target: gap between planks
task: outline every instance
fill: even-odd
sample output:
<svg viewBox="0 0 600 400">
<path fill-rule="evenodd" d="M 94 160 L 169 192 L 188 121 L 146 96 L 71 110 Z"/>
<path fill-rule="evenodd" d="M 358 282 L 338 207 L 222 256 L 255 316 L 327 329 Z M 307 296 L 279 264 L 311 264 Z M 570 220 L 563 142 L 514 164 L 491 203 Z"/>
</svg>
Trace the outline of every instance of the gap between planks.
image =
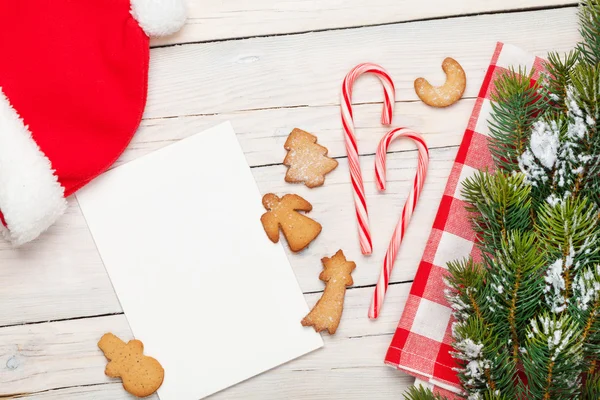
<svg viewBox="0 0 600 400">
<path fill-rule="evenodd" d="M 324 107 L 340 107 L 340 103 L 327 103 L 323 104 L 313 105 L 307 104 L 280 106 L 265 107 L 241 109 L 233 111 L 232 113 L 241 113 L 262 111 L 283 110 L 289 110 L 307 108 L 312 108 L 312 109 Z M 177 115 L 163 116 L 159 116 L 143 118 L 143 121 L 163 120 L 194 117 L 203 117 L 216 116 L 223 113 L 218 112 L 212 113 L 193 113 Z M 376 102 L 374 101 L 370 102 L 353 102 L 351 106 L 355 107 L 369 105 L 383 105 L 381 101 Z M 401 99 L 396 101 L 396 105 L 404 103 L 406 104 L 422 103 L 421 99 Z M 467 95 L 460 98 L 459 100 L 476 100 L 477 97 Z"/>
<path fill-rule="evenodd" d="M 271 378 L 271 372 L 267 372 L 209 397 L 211 399 L 226 399 L 237 398 L 246 400 L 250 398 L 263 400 L 270 399 L 292 398 L 298 399 L 290 393 L 299 388 L 310 399 L 337 398 L 342 397 L 349 400 L 378 399 L 397 399 L 398 393 L 402 393 L 413 384 L 415 378 L 383 365 L 378 367 L 363 367 L 359 366 L 338 368 L 334 367 L 326 370 L 315 368 L 300 368 L 289 371 L 283 379 L 281 377 Z M 117 382 L 71 386 L 6 396 L 0 396 L 4 400 L 13 400 L 27 398 L 39 400 L 104 400 L 131 400 L 131 396 L 124 392 L 121 383 Z M 319 386 L 324 378 L 323 373 L 328 373 L 327 381 L 333 381 L 331 387 L 325 387 Z M 294 381 L 299 378 L 305 380 L 307 375 L 311 380 L 301 386 Z M 268 389 L 274 385 L 279 386 L 283 384 L 290 387 L 286 389 Z M 305 393 L 310 383 L 315 383 L 315 388 L 309 393 Z M 387 383 L 385 390 L 381 390 L 382 380 Z M 159 400 L 155 395 L 148 398 L 148 400 Z M 364 379 L 367 383 L 362 387 L 358 387 Z M 336 382 L 343 384 L 341 388 L 336 386 Z M 320 379 L 315 379 L 314 375 L 321 375 Z M 352 379 L 353 384 L 348 384 L 348 379 Z M 351 376 L 342 379 L 346 374 Z M 377 393 L 377 397 L 373 397 L 373 393 Z M 340 388 L 345 392 L 341 395 Z"/>
<path fill-rule="evenodd" d="M 505 14 L 542 11 L 566 8 L 573 8 L 578 6 L 579 2 L 569 2 L 562 4 L 545 5 L 535 6 L 526 6 L 497 10 L 487 10 L 475 12 L 468 12 L 417 18 L 409 18 L 402 20 L 391 21 L 375 23 L 357 24 L 334 27 L 319 28 L 303 30 L 302 29 L 279 33 L 268 33 L 217 38 L 196 40 L 184 39 L 180 41 L 171 38 L 155 39 L 151 41 L 151 48 L 166 48 L 180 45 L 216 43 L 231 41 L 249 40 L 259 38 L 264 38 L 277 37 L 335 31 L 340 31 L 353 29 L 368 28 L 392 25 L 423 22 L 488 15 Z M 190 18 L 193 21 L 197 18 Z M 187 25 L 191 25 L 189 21 Z"/>
<path fill-rule="evenodd" d="M 339 113 L 339 105 L 296 108 L 281 108 L 247 112 L 225 112 L 207 116 L 188 116 L 146 119 L 142 121 L 140 128 L 126 151 L 115 164 L 113 168 L 229 120 L 233 125 L 250 167 L 276 167 L 281 166 L 286 154 L 283 146 L 292 128 L 300 128 L 317 136 L 320 144 L 329 150 L 328 157 L 340 159 L 348 158 Z M 464 98 L 449 108 L 435 110 L 419 101 L 402 103 L 396 103 L 394 126 L 405 126 L 417 130 L 423 134 L 431 150 L 448 148 L 459 145 L 471 113 L 476 103 L 474 98 Z M 380 125 L 381 103 L 359 104 L 354 106 L 357 135 L 361 157 L 374 155 L 380 138 L 392 128 Z M 414 143 L 404 140 L 397 140 L 390 149 L 390 153 L 414 149 Z"/>
<path fill-rule="evenodd" d="M 122 385 L 119 383 L 94 383 L 90 384 L 70 386 L 55 388 L 33 392 L 29 392 L 17 393 L 5 396 L 0 396 L 0 400 L 21 399 L 27 397 L 41 395 L 46 393 L 83 388 L 91 388 L 100 386 L 117 385 L 120 387 Z"/>
<path fill-rule="evenodd" d="M 115 312 L 113 313 L 109 313 L 94 315 L 89 315 L 58 319 L 51 320 L 29 321 L 20 323 L 0 325 L 0 329 L 21 326 L 45 324 L 61 322 L 74 321 L 88 319 L 102 318 L 106 317 L 124 315 L 124 312 Z M 375 288 L 376 284 L 353 286 L 346 288 L 347 292 L 358 289 Z M 412 284 L 413 280 L 405 280 L 403 281 L 389 282 L 388 288 L 389 287 L 408 284 Z M 325 286 L 320 290 L 303 292 L 303 296 L 318 295 L 324 292 Z M 379 336 L 377 335 L 363 335 L 349 338 L 358 338 L 366 336 Z M 1 396 L 0 399 L 4 399 Z"/>
<path fill-rule="evenodd" d="M 417 152 L 419 149 L 404 149 L 400 150 L 390 150 L 386 153 L 387 155 L 405 153 L 410 153 Z M 273 163 L 261 165 L 250 166 L 251 169 L 257 169 L 271 167 L 281 166 L 285 165 L 281 162 L 279 163 Z M 429 150 L 440 149 L 438 150 L 449 149 L 457 149 L 460 145 L 447 145 L 445 146 L 432 146 L 428 147 Z M 377 154 L 372 152 L 368 152 L 366 153 L 360 153 L 358 156 L 363 157 L 375 156 Z M 346 159 L 349 157 L 346 155 L 339 156 L 329 157 L 333 159 L 340 160 Z"/>
<path fill-rule="evenodd" d="M 38 241 L 26 259 L 13 250 L 4 247 L 0 253 L 8 268 L 1 269 L 3 284 L 12 290 L 0 307 L 0 325 L 12 325 L 20 323 L 113 313 L 122 311 L 80 211 L 73 199 L 65 216 L 53 227 L 49 233 Z M 377 280 L 383 261 L 384 252 L 404 201 L 397 200 L 405 197 L 412 182 L 416 161 L 416 152 L 406 156 L 391 155 L 388 195 L 381 196 L 374 193 L 373 168 L 373 156 L 365 158 L 365 176 L 373 225 L 377 227 L 378 234 L 374 238 L 375 254 L 370 257 L 363 257 L 358 250 L 354 211 L 350 201 L 351 197 L 346 160 L 341 160 L 339 170 L 328 176 L 328 183 L 316 193 L 300 185 L 293 190 L 313 203 L 313 218 L 326 226 L 315 245 L 289 259 L 303 292 L 318 292 L 325 286 L 317 278 L 322 270 L 321 258 L 342 248 L 359 266 L 353 276 L 357 286 L 373 285 Z M 413 279 L 435 216 L 431 211 L 437 208 L 452 164 L 456 154 L 456 149 L 435 150 L 430 167 L 429 178 L 422 195 L 421 201 L 411 224 L 411 231 L 399 253 L 392 281 L 409 281 Z M 290 185 L 283 181 L 282 166 L 252 170 L 262 193 L 283 193 L 290 190 Z M 347 198 L 347 202 L 331 204 L 330 198 Z M 64 285 L 64 276 L 69 276 L 69 285 Z M 357 292 L 361 289 L 353 289 L 349 293 Z M 371 295 L 372 289 L 364 289 Z M 77 256 L 72 252 L 75 247 Z"/>
<path fill-rule="evenodd" d="M 575 7 L 505 15 L 501 14 L 407 24 L 395 24 L 377 27 L 272 38 L 262 38 L 244 41 L 170 47 L 152 50 L 150 71 L 150 89 L 145 118 L 172 117 L 181 115 L 231 113 L 244 109 L 267 109 L 279 107 L 316 106 L 339 103 L 341 82 L 351 66 L 367 60 L 384 65 L 395 80 L 398 101 L 418 100 L 414 90 L 414 80 L 420 76 L 426 77 L 434 84 L 441 84 L 445 78 L 439 64 L 449 53 L 462 64 L 469 77 L 465 97 L 476 97 L 497 40 L 520 46 L 535 55 L 545 56 L 548 50 L 565 51 L 572 48 L 580 40 Z M 355 85 L 353 103 L 381 102 L 381 86 L 375 84 L 376 78 L 366 77 Z M 335 119 L 339 123 L 339 107 Z M 329 56 L 334 49 L 337 57 Z"/>
<path fill-rule="evenodd" d="M 106 317 L 0 329 L 0 362 L 5 363 L 9 359 L 15 357 L 19 360 L 18 367 L 11 371 L 0 370 L 0 392 L 4 396 L 12 396 L 16 394 L 33 393 L 72 386 L 77 387 L 110 382 L 102 373 L 107 362 L 96 345 L 98 339 L 105 331 L 111 331 L 126 340 L 133 338 L 124 315 Z M 299 386 L 309 389 L 322 378 L 321 374 L 337 369 L 340 374 L 330 379 L 343 380 L 354 370 L 360 370 L 357 376 L 366 373 L 384 379 L 396 380 L 403 375 L 382 364 L 384 355 L 395 330 L 409 292 L 409 285 L 394 285 L 388 293 L 385 307 L 378 321 L 368 321 L 367 311 L 371 298 L 369 289 L 358 289 L 348 293 L 346 297 L 342 323 L 336 335 L 322 335 L 326 344 L 324 348 L 280 366 L 268 373 L 221 393 L 217 398 L 248 398 L 243 395 L 253 391 L 269 390 L 274 382 L 293 384 L 297 378 L 296 374 L 309 370 L 315 373 Z M 96 399 L 96 388 L 90 394 L 88 390 L 76 391 L 79 399 Z M 104 399 L 127 398 L 120 387 L 114 386 L 118 392 Z M 307 302 L 311 305 L 317 302 L 319 295 L 307 295 Z M 55 394 L 45 394 L 39 398 L 63 399 Z M 345 389 L 353 394 L 358 387 Z M 393 398 L 390 391 L 384 398 Z M 411 384 L 410 378 L 406 377 L 406 383 Z M 347 398 L 361 399 L 356 395 Z M 153 349 L 148 348 L 149 355 Z"/>
</svg>

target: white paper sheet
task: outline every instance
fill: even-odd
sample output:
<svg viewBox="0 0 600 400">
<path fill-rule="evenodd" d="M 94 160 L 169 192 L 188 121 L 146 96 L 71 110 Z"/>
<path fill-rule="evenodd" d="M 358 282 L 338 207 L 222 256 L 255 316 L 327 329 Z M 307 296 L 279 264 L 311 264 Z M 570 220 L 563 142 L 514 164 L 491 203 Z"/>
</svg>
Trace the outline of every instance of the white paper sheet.
<svg viewBox="0 0 600 400">
<path fill-rule="evenodd" d="M 270 243 L 259 220 L 263 212 L 261 197 L 231 125 L 226 123 L 107 172 L 77 194 L 78 200 L 134 335 L 145 343 L 145 353 L 159 359 L 166 371 L 165 381 L 158 393 L 162 400 L 197 400 L 321 347 L 323 343 L 320 335 L 300 324 L 308 309 L 282 246 Z"/>
</svg>

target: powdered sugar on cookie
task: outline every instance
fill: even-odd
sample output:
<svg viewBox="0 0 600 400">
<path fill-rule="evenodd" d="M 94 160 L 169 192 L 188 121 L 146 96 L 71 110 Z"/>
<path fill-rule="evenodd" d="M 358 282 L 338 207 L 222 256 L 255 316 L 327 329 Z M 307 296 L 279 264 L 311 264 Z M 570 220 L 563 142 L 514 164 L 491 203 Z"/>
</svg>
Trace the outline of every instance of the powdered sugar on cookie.
<svg viewBox="0 0 600 400">
<path fill-rule="evenodd" d="M 446 107 L 452 105 L 462 97 L 466 87 L 466 75 L 460 64 L 455 60 L 448 57 L 442 62 L 442 68 L 446 74 L 446 81 L 444 85 L 437 87 L 432 86 L 425 78 L 418 78 L 414 83 L 415 92 L 424 103 L 434 107 Z"/>
<path fill-rule="evenodd" d="M 328 149 L 318 144 L 315 136 L 296 127 L 290 134 L 284 146 L 288 153 L 283 163 L 289 167 L 285 179 L 289 183 L 304 183 L 307 187 L 312 188 L 323 185 L 325 179 L 325 175 L 334 170 L 338 165 L 337 161 L 328 157 Z"/>
</svg>

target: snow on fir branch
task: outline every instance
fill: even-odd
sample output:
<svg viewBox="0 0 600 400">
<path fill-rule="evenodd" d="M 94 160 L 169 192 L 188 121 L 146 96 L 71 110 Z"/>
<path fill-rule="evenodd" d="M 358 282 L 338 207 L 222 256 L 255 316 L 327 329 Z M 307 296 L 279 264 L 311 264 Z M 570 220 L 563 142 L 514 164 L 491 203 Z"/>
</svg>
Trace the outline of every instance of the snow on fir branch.
<svg viewBox="0 0 600 400">
<path fill-rule="evenodd" d="M 600 400 L 600 133 L 600 0 L 587 0 L 582 3 L 579 12 L 581 41 L 573 51 L 563 56 L 550 53 L 545 73 L 532 85 L 533 72 L 518 68 L 496 79 L 492 102 L 489 145 L 496 172 L 480 171 L 463 183 L 463 194 L 483 260 L 477 263 L 470 259 L 447 263 L 446 296 L 453 310 L 453 343 L 456 368 L 466 400 L 534 399 L 549 400 L 575 399 Z M 412 388 L 404 397 L 409 400 L 444 400 L 425 388 Z"/>
</svg>

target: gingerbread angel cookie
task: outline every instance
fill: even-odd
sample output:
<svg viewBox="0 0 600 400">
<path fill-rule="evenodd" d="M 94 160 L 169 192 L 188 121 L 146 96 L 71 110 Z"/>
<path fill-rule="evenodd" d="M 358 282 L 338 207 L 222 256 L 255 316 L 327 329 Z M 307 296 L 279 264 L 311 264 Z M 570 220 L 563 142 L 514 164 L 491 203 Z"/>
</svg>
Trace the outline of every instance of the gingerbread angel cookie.
<svg viewBox="0 0 600 400">
<path fill-rule="evenodd" d="M 353 285 L 353 280 L 351 274 L 356 267 L 355 263 L 351 261 L 347 261 L 343 251 L 339 250 L 333 257 L 329 258 L 326 257 L 322 259 L 324 269 L 320 274 L 319 279 L 325 282 L 326 286 L 322 296 L 311 311 L 301 322 L 303 326 L 313 326 L 317 332 L 327 330 L 329 334 L 334 334 L 339 326 L 343 309 L 346 287 Z"/>
<path fill-rule="evenodd" d="M 156 359 L 143 355 L 143 351 L 144 347 L 142 342 L 138 340 L 131 340 L 126 344 L 120 339 L 111 333 L 106 333 L 99 342 L 98 346 L 103 352 L 109 362 L 106 367 L 105 374 L 110 377 L 122 379 L 123 385 L 126 391 L 138 397 L 146 397 L 156 392 L 162 384 L 164 379 L 164 369 Z"/>
<path fill-rule="evenodd" d="M 288 153 L 283 162 L 289 168 L 285 177 L 285 181 L 289 183 L 304 183 L 307 187 L 312 188 L 324 185 L 325 175 L 334 170 L 338 165 L 337 161 L 327 156 L 328 149 L 318 144 L 315 136 L 296 127 L 290 134 L 284 146 Z"/>
<path fill-rule="evenodd" d="M 320 233 L 322 228 L 319 223 L 300 213 L 297 211 L 303 211 L 308 212 L 312 210 L 312 205 L 300 196 L 292 194 L 288 194 L 280 198 L 273 194 L 268 194 L 263 197 L 263 205 L 267 211 L 261 218 L 262 223 L 266 233 L 270 240 L 276 244 L 279 240 L 279 230 L 281 229 L 292 251 L 299 252 L 309 245 Z"/>
</svg>

